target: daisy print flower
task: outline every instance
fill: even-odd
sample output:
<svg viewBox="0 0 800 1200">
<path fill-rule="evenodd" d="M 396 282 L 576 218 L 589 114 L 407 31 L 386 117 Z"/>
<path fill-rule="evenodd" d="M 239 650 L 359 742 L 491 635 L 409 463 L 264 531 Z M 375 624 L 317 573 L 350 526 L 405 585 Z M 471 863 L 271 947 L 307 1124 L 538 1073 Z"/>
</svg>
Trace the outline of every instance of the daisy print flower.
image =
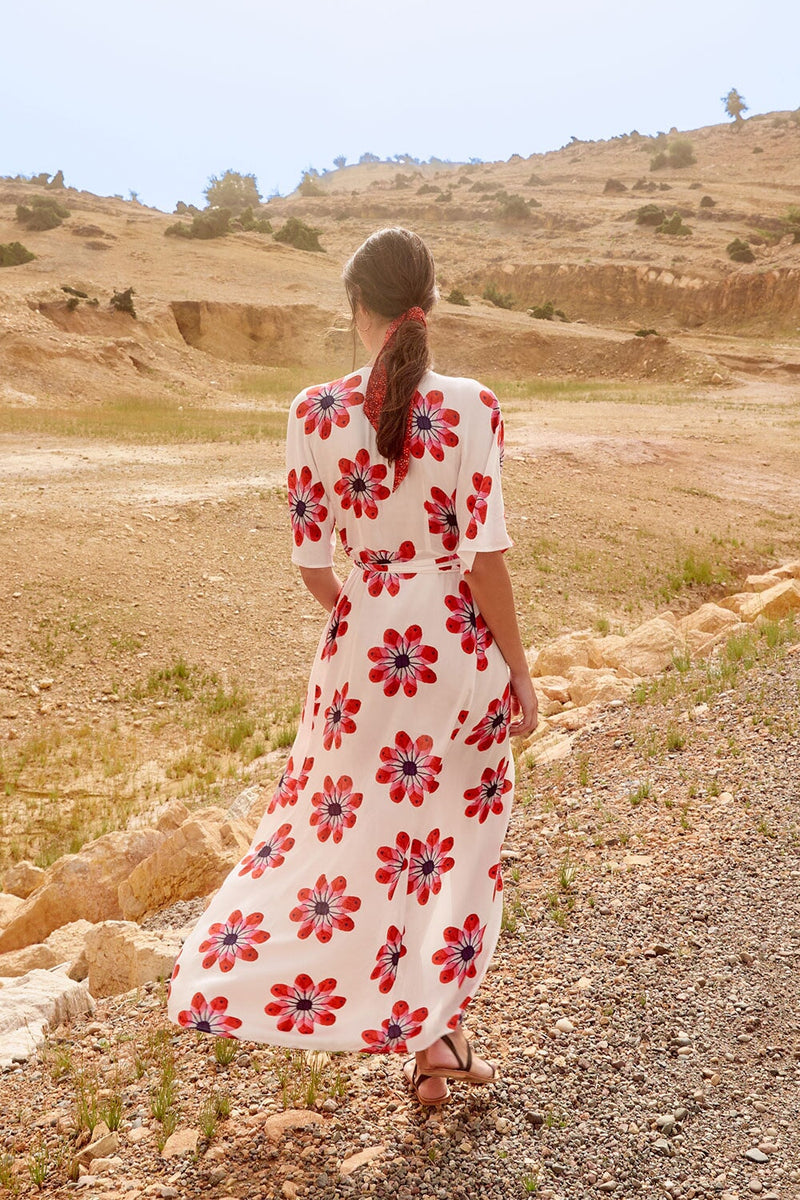
<svg viewBox="0 0 800 1200">
<path fill-rule="evenodd" d="M 450 497 L 438 487 L 432 487 L 430 491 L 430 499 L 424 502 L 424 507 L 428 514 L 428 528 L 431 533 L 440 535 L 445 549 L 452 552 L 456 550 L 459 538 L 459 529 L 456 510 L 456 491 Z"/>
<path fill-rule="evenodd" d="M 482 389 L 480 392 L 480 398 L 484 405 L 491 409 L 491 430 L 495 434 L 501 422 L 501 418 L 499 401 L 493 392 L 488 389 Z"/>
<path fill-rule="evenodd" d="M 358 712 L 361 707 L 361 701 L 354 698 L 348 698 L 348 683 L 343 683 L 341 690 L 336 690 L 331 704 L 325 711 L 325 724 L 323 736 L 323 746 L 326 751 L 334 747 L 338 749 L 341 745 L 343 735 L 352 734 L 356 729 L 356 723 L 353 718 Z"/>
<path fill-rule="evenodd" d="M 299 922 L 298 937 L 304 939 L 314 933 L 319 942 L 329 943 L 334 930 L 353 931 L 354 923 L 350 913 L 358 911 L 362 903 L 359 897 L 344 895 L 347 882 L 344 876 L 338 876 L 329 883 L 325 874 L 321 874 L 313 888 L 303 888 L 297 893 L 299 904 L 289 913 L 290 921 Z"/>
<path fill-rule="evenodd" d="M 208 969 L 218 964 L 222 972 L 229 972 L 238 958 L 250 963 L 258 959 L 258 952 L 255 947 L 269 939 L 269 933 L 258 926 L 263 919 L 263 913 L 255 912 L 244 918 L 241 911 L 237 909 L 230 914 L 227 921 L 214 923 L 209 928 L 209 937 L 199 944 L 198 951 L 205 956 L 202 962 L 203 969 Z"/>
<path fill-rule="evenodd" d="M 475 608 L 469 586 L 463 579 L 459 585 L 459 596 L 449 595 L 445 597 L 445 603 L 452 615 L 446 620 L 446 627 L 450 632 L 460 634 L 462 650 L 468 654 L 476 654 L 477 658 L 476 666 L 479 671 L 485 670 L 488 664 L 486 650 L 493 640 L 483 618 Z"/>
<path fill-rule="evenodd" d="M 444 460 L 444 448 L 458 445 L 458 436 L 453 431 L 453 427 L 459 424 L 460 418 L 458 412 L 443 407 L 444 396 L 441 391 L 435 390 L 417 398 L 411 410 L 410 435 L 410 454 L 417 459 L 422 458 L 427 450 L 438 463 Z"/>
<path fill-rule="evenodd" d="M 290 835 L 292 828 L 291 824 L 284 823 L 266 840 L 260 842 L 242 859 L 238 873 L 241 877 L 249 873 L 254 880 L 260 878 L 268 869 L 279 867 L 285 860 L 285 854 L 291 850 L 296 842 Z"/>
<path fill-rule="evenodd" d="M 390 497 L 390 490 L 383 482 L 387 474 L 387 468 L 383 464 L 371 465 L 368 451 L 362 448 L 357 453 L 354 461 L 342 457 L 338 464 L 341 476 L 334 486 L 334 491 L 340 498 L 342 509 L 352 509 L 355 517 L 360 518 L 362 514 L 373 520 L 378 517 L 378 502 Z"/>
<path fill-rule="evenodd" d="M 376 964 L 369 978 L 379 981 L 378 986 L 381 993 L 386 994 L 391 990 L 395 983 L 400 960 L 407 954 L 407 949 L 403 942 L 404 931 L 399 930 L 393 925 L 387 929 L 386 941 L 376 955 Z"/>
<path fill-rule="evenodd" d="M 422 905 L 426 904 L 431 894 L 438 895 L 442 885 L 442 875 L 452 869 L 455 864 L 455 859 L 449 856 L 449 851 L 453 849 L 454 839 L 449 837 L 440 840 L 440 832 L 437 827 L 430 832 L 425 842 L 415 838 L 411 846 L 408 875 L 407 894 L 415 893 L 417 901 Z"/>
<path fill-rule="evenodd" d="M 312 482 L 313 477 L 310 469 L 307 465 L 302 467 L 299 478 L 295 469 L 291 469 L 288 476 L 288 493 L 290 516 L 295 544 L 300 547 L 306 537 L 313 542 L 320 541 L 322 534 L 320 526 L 328 517 L 328 509 L 322 502 L 325 492 L 322 482 Z"/>
<path fill-rule="evenodd" d="M 483 949 L 483 937 L 486 926 L 481 926 L 478 915 L 474 913 L 467 917 L 463 927 L 447 927 L 443 932 L 445 946 L 435 952 L 431 959 L 434 965 L 443 967 L 439 975 L 440 982 L 445 984 L 456 980 L 459 987 L 469 978 L 474 978 L 477 972 L 476 961 Z"/>
<path fill-rule="evenodd" d="M 220 1037 L 236 1037 L 234 1031 L 242 1025 L 241 1019 L 227 1014 L 228 998 L 224 996 L 215 996 L 207 1000 L 202 992 L 198 991 L 193 995 L 190 1009 L 180 1011 L 177 1015 L 177 1020 L 182 1026 Z"/>
<path fill-rule="evenodd" d="M 507 729 L 511 719 L 511 696 L 509 685 L 504 692 L 502 697 L 491 702 L 485 715 L 474 727 L 464 742 L 468 745 L 477 745 L 478 751 L 487 751 L 492 745 L 505 741 L 507 734 Z"/>
<path fill-rule="evenodd" d="M 323 842 L 332 836 L 332 841 L 337 844 L 341 842 L 344 830 L 352 828 L 356 821 L 356 810 L 361 806 L 363 795 L 352 791 L 353 782 L 350 776 L 342 775 L 335 784 L 330 776 L 326 776 L 323 783 L 323 791 L 315 793 L 310 801 L 315 810 L 310 817 L 310 824 L 316 828 L 319 840 Z"/>
<path fill-rule="evenodd" d="M 382 1022 L 380 1030 L 365 1030 L 362 1035 L 368 1050 L 374 1053 L 396 1052 L 407 1053 L 407 1039 L 417 1036 L 421 1031 L 421 1023 L 428 1016 L 428 1009 L 422 1006 L 412 1012 L 407 1002 L 399 1001 L 393 1006 L 390 1016 Z"/>
<path fill-rule="evenodd" d="M 397 804 L 407 797 L 415 808 L 422 804 L 425 795 L 438 789 L 439 784 L 435 777 L 441 771 L 443 759 L 430 753 L 433 747 L 433 739 L 427 735 L 422 735 L 413 741 L 404 730 L 395 735 L 395 745 L 381 747 L 380 756 L 383 765 L 377 770 L 375 778 L 380 783 L 390 785 L 390 798 Z"/>
<path fill-rule="evenodd" d="M 490 813 L 498 814 L 502 812 L 504 805 L 503 796 L 512 789 L 512 781 L 506 777 L 508 762 L 504 757 L 496 768 L 487 767 L 482 774 L 480 785 L 464 792 L 464 798 L 469 802 L 464 812 L 467 817 L 478 816 L 479 823 L 483 824 Z"/>
<path fill-rule="evenodd" d="M 406 539 L 396 551 L 374 550 L 361 550 L 359 557 L 359 564 L 363 571 L 369 594 L 374 597 L 379 595 L 385 590 L 394 597 L 398 594 L 401 580 L 409 573 L 404 574 L 395 568 L 414 558 L 416 553 L 414 543 Z"/>
<path fill-rule="evenodd" d="M 377 854 L 383 865 L 375 873 L 376 880 L 380 883 L 389 885 L 388 894 L 388 900 L 392 899 L 400 878 L 408 863 L 407 853 L 410 845 L 410 837 L 406 832 L 402 831 L 397 834 L 395 846 L 383 846 L 378 849 Z"/>
<path fill-rule="evenodd" d="M 293 984 L 276 984 L 271 987 L 271 994 L 277 998 L 265 1006 L 264 1011 L 269 1016 L 278 1017 L 277 1030 L 285 1033 L 294 1030 L 302 1034 L 313 1034 L 315 1025 L 329 1027 L 335 1023 L 335 1012 L 343 1007 L 346 1002 L 346 997 L 333 994 L 337 984 L 336 978 L 326 978 L 316 985 L 308 974 L 302 973 L 296 976 Z"/>
<path fill-rule="evenodd" d="M 473 492 L 467 497 L 466 506 L 471 515 L 470 521 L 467 527 L 465 535 L 467 539 L 473 539 L 477 536 L 478 526 L 485 523 L 487 514 L 487 501 L 492 489 L 492 481 L 491 476 L 474 473 L 472 479 Z"/>
<path fill-rule="evenodd" d="M 325 634 L 325 640 L 321 656 L 323 660 L 330 660 L 337 651 L 339 642 L 345 635 L 348 629 L 347 618 L 353 606 L 347 596 L 341 595 L 332 610 Z"/>
<path fill-rule="evenodd" d="M 326 440 L 330 435 L 333 426 L 344 428 L 350 421 L 350 407 L 363 403 L 363 395 L 357 389 L 361 382 L 361 375 L 354 375 L 346 380 L 342 379 L 316 387 L 307 390 L 305 399 L 298 405 L 296 412 L 297 418 L 304 421 L 304 430 L 307 435 L 317 431 L 321 439 Z"/>
<path fill-rule="evenodd" d="M 402 686 L 405 695 L 409 697 L 416 695 L 418 682 L 433 683 L 438 677 L 428 664 L 438 661 L 438 652 L 434 647 L 422 644 L 422 628 L 418 625 L 412 625 L 402 634 L 391 628 L 384 632 L 384 645 L 370 648 L 368 658 L 375 664 L 369 673 L 369 680 L 383 684 L 384 691 L 387 696 L 394 696 Z"/>
</svg>

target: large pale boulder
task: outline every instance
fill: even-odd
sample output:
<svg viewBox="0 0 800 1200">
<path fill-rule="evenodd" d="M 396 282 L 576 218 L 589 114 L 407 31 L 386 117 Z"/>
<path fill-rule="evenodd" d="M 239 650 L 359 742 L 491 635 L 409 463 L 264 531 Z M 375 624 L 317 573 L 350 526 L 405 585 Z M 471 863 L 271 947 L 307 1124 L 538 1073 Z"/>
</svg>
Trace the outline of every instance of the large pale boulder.
<svg viewBox="0 0 800 1200">
<path fill-rule="evenodd" d="M 699 632 L 705 635 L 723 632 L 738 622 L 737 614 L 731 610 L 714 603 L 710 602 L 702 605 L 693 612 L 682 618 L 679 622 L 679 627 L 687 636 L 691 632 Z"/>
<path fill-rule="evenodd" d="M 86 936 L 85 947 L 88 970 L 88 986 L 90 994 L 96 998 L 123 993 L 152 980 L 169 977 L 189 928 L 146 931 L 133 922 L 121 921 L 105 921 L 94 926 Z"/>
<path fill-rule="evenodd" d="M 63 964 L 73 965 L 80 960 L 84 949 L 84 940 L 89 930 L 94 927 L 89 921 L 78 920 L 53 931 L 43 942 L 37 943 L 0 955 L 0 976 L 8 977 L 22 975 L 35 968 L 42 968 L 46 969 Z M 72 978 L 81 978 L 70 969 L 69 973 Z"/>
<path fill-rule="evenodd" d="M 595 639 L 590 631 L 579 631 L 563 635 L 541 648 L 532 665 L 532 675 L 537 676 L 563 676 L 568 674 L 570 668 L 577 666 L 591 666 L 590 643 Z"/>
<path fill-rule="evenodd" d="M 639 676 L 647 676 L 657 674 L 670 666 L 675 656 L 685 652 L 685 642 L 682 632 L 665 619 L 655 617 L 641 625 L 623 640 L 623 644 L 607 655 L 608 662 L 612 667 L 625 668 Z"/>
<path fill-rule="evenodd" d="M 719 606 L 729 610 L 738 615 L 745 605 L 757 597 L 757 594 L 752 592 L 742 592 L 730 595 L 719 600 Z"/>
<path fill-rule="evenodd" d="M 3 877 L 3 888 L 6 893 L 10 893 L 22 898 L 26 898 L 43 882 L 46 873 L 44 869 L 35 865 L 28 860 L 21 860 L 8 868 Z"/>
<path fill-rule="evenodd" d="M 769 619 L 779 619 L 787 616 L 800 608 L 800 580 L 790 579 L 780 582 L 765 591 L 757 594 L 741 606 L 738 613 L 743 621 L 752 622 L 762 616 Z"/>
<path fill-rule="evenodd" d="M 752 574 L 747 576 L 744 582 L 746 589 L 752 592 L 757 593 L 762 592 L 775 585 L 778 581 L 778 577 L 770 573 L 765 574 Z"/>
<path fill-rule="evenodd" d="M 535 687 L 536 691 L 544 695 L 547 699 L 557 701 L 562 705 L 570 699 L 569 690 L 569 681 L 566 677 L 545 675 L 536 678 Z"/>
<path fill-rule="evenodd" d="M 24 902 L 23 898 L 17 895 L 6 892 L 0 893 L 0 929 L 9 923 L 9 922 Z"/>
<path fill-rule="evenodd" d="M 704 659 L 719 645 L 726 642 L 731 638 L 749 629 L 748 623 L 739 621 L 737 617 L 733 623 L 728 625 L 714 633 L 710 633 L 699 630 L 689 630 L 686 634 L 686 646 L 692 659 Z"/>
<path fill-rule="evenodd" d="M 43 1043 L 47 1031 L 54 1028 L 65 1020 L 94 1010 L 94 1002 L 85 983 L 70 979 L 63 971 L 35 969 L 15 979 L 4 980 L 0 1008 L 0 1067 L 10 1066 L 13 1061 L 23 1061 Z"/>
<path fill-rule="evenodd" d="M 218 888 L 232 868 L 248 849 L 253 831 L 249 823 L 236 820 L 218 820 L 198 816 L 184 822 L 179 828 L 167 834 L 151 855 L 141 861 L 119 885 L 118 894 L 120 913 L 126 920 L 138 920 L 147 913 L 153 913 L 179 899 L 191 899 L 209 894 Z"/>
<path fill-rule="evenodd" d="M 610 656 L 625 644 L 625 638 L 619 635 L 610 634 L 602 638 L 598 637 L 592 638 L 588 644 L 589 654 L 589 666 L 595 669 L 612 666 Z"/>
<path fill-rule="evenodd" d="M 152 854 L 167 835 L 152 828 L 111 832 L 89 842 L 76 854 L 65 855 L 46 870 L 44 881 L 24 902 L 0 934 L 0 954 L 42 941 L 54 930 L 72 921 L 84 919 L 92 923 L 111 918 L 122 918 L 118 895 L 119 885 L 143 859 Z"/>
<path fill-rule="evenodd" d="M 782 565 L 771 572 L 777 579 L 800 579 L 800 559 Z"/>
<path fill-rule="evenodd" d="M 622 679 L 612 671 L 582 667 L 575 667 L 569 674 L 569 694 L 576 707 L 582 707 L 592 704 L 607 704 L 614 700 L 627 698 L 634 685 L 631 679 Z"/>
</svg>

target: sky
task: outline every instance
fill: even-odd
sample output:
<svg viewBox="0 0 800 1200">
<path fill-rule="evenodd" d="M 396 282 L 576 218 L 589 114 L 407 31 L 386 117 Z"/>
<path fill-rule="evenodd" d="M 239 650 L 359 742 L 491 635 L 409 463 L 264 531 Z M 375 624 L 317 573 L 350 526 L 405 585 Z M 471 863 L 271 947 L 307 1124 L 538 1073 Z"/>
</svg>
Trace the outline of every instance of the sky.
<svg viewBox="0 0 800 1200">
<path fill-rule="evenodd" d="M 5 0 L 3 16 L 4 55 L 0 80 L 0 176 L 64 170 L 67 184 L 103 195 L 136 195 L 146 204 L 171 212 L 178 200 L 202 205 L 208 179 L 229 169 L 255 175 L 263 196 L 293 191 L 305 170 L 331 168 L 338 154 L 353 162 L 363 153 L 493 161 L 559 148 L 573 138 L 592 141 L 636 129 L 641 133 L 689 129 L 726 120 L 721 97 L 736 86 L 754 114 L 800 107 L 800 4 L 792 0 L 745 3 L 740 0 L 547 0 L 392 0 L 228 0 L 68 0 Z"/>
</svg>

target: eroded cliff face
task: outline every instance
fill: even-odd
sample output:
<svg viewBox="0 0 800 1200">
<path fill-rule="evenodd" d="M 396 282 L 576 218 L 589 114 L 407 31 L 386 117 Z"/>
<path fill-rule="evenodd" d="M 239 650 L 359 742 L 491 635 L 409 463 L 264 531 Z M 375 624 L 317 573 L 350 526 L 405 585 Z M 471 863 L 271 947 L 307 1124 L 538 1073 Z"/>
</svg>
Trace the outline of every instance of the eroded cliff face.
<svg viewBox="0 0 800 1200">
<path fill-rule="evenodd" d="M 736 270 L 720 280 L 648 265 L 542 263 L 538 264 L 509 264 L 495 271 L 492 282 L 524 304 L 535 305 L 551 299 L 572 318 L 581 317 L 605 324 L 621 320 L 634 320 L 643 325 L 656 318 L 673 318 L 677 324 L 692 327 L 703 325 L 729 330 L 743 327 L 755 330 L 767 324 L 772 331 L 800 324 L 800 268 Z"/>
<path fill-rule="evenodd" d="M 313 305 L 263 305 L 230 303 L 201 300 L 172 301 L 170 308 L 182 337 L 189 346 L 228 361 L 281 366 L 291 366 L 308 357 L 308 347 L 324 339 L 333 322 L 333 315 Z"/>
</svg>

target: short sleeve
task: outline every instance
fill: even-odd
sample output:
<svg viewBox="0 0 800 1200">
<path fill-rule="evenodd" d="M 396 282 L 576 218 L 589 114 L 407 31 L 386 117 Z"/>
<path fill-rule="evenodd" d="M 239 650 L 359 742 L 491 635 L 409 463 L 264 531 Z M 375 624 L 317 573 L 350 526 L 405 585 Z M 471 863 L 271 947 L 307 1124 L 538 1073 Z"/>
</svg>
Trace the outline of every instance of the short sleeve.
<svg viewBox="0 0 800 1200">
<path fill-rule="evenodd" d="M 297 415 L 297 408 L 306 395 L 302 391 L 293 401 L 289 415 L 286 445 L 286 458 L 289 511 L 294 544 L 291 559 L 296 565 L 313 568 L 332 567 L 335 533 L 334 512 L 315 460 L 311 436 L 305 433 L 303 420 Z"/>
<path fill-rule="evenodd" d="M 456 488 L 456 512 L 460 539 L 456 548 L 462 573 L 472 570 L 476 553 L 506 550 L 513 545 L 506 528 L 501 481 L 504 427 L 498 399 L 491 391 L 478 385 L 478 394 L 462 422 L 462 449 Z"/>
</svg>

